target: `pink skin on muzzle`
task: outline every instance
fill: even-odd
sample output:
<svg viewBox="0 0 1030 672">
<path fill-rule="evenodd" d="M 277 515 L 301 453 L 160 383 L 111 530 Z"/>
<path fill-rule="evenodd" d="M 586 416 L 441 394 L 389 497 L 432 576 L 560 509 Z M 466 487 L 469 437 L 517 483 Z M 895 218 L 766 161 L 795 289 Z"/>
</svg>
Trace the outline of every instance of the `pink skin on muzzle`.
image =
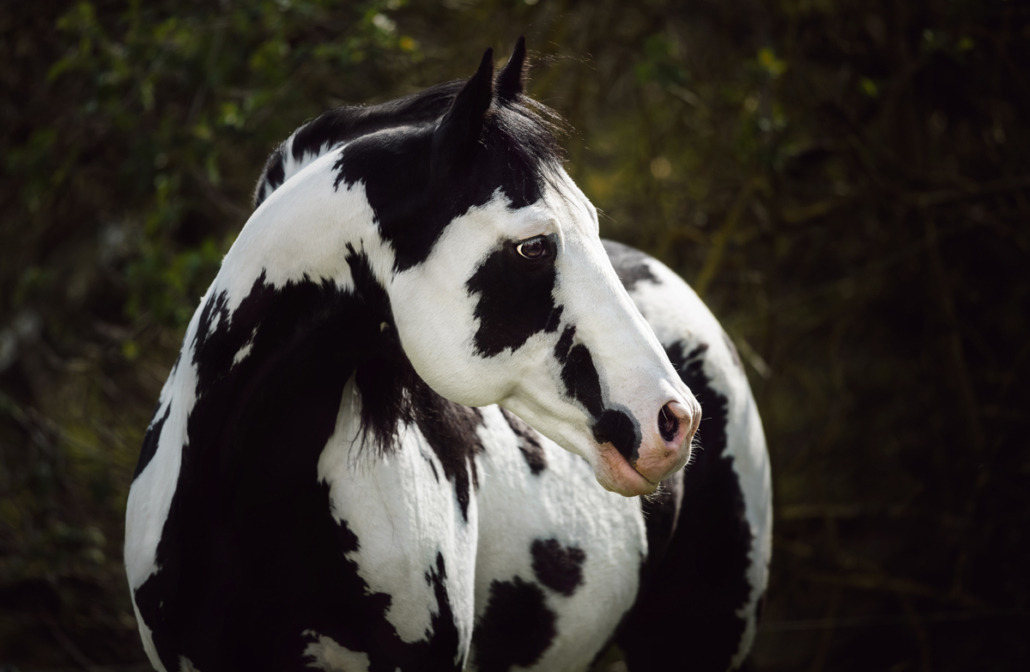
<svg viewBox="0 0 1030 672">
<path fill-rule="evenodd" d="M 691 452 L 691 442 L 700 421 L 700 407 L 692 397 L 688 402 L 672 400 L 663 405 L 654 416 L 653 427 L 644 428 L 644 435 L 637 459 L 631 463 L 609 443 L 599 446 L 598 479 L 605 488 L 626 496 L 643 495 L 653 493 L 660 482 L 682 468 L 688 462 Z M 694 408 L 688 409 L 688 403 Z"/>
</svg>

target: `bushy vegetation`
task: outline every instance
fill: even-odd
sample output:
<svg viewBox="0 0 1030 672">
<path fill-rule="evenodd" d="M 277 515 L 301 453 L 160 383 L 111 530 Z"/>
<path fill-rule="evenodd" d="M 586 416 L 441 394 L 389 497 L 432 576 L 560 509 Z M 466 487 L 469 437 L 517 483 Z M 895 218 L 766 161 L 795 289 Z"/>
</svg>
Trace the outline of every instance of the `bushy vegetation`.
<svg viewBox="0 0 1030 672">
<path fill-rule="evenodd" d="M 144 429 L 195 304 L 249 213 L 252 188 L 269 151 L 300 123 L 338 104 L 381 101 L 472 72 L 488 45 L 505 54 L 522 32 L 536 56 L 531 92 L 571 121 L 568 169 L 601 211 L 603 234 L 649 250 L 689 279 L 722 319 L 747 364 L 764 419 L 773 460 L 777 507 L 772 585 L 752 664 L 762 670 L 1025 670 L 1030 606 L 1030 427 L 1030 323 L 1030 12 L 1016 2 L 959 0 L 895 2 L 844 0 L 590 2 L 473 0 L 332 2 L 326 0 L 37 2 L 0 5 L 0 413 L 0 663 L 29 669 L 138 664 L 144 661 L 121 567 L 122 522 L 127 491 Z"/>
</svg>

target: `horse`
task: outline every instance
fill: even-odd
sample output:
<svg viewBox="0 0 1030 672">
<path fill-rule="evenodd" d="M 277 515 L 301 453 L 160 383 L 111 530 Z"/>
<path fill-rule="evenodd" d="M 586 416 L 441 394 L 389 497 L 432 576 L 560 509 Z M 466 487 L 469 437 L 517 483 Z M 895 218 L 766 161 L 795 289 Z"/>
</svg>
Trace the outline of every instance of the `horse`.
<svg viewBox="0 0 1030 672">
<path fill-rule="evenodd" d="M 741 665 L 753 640 L 770 560 L 770 472 L 761 422 L 734 345 L 695 293 L 669 268 L 639 251 L 600 239 L 597 211 L 564 170 L 554 113 L 525 94 L 526 51 L 522 39 L 496 75 L 489 49 L 474 76 L 379 105 L 332 110 L 298 129 L 271 154 L 257 186 L 254 209 L 194 314 L 148 427 L 127 501 L 125 567 L 141 638 L 150 663 L 159 672 L 312 669 L 354 672 L 440 670 L 586 670 L 616 644 L 630 669 L 724 669 Z"/>
</svg>

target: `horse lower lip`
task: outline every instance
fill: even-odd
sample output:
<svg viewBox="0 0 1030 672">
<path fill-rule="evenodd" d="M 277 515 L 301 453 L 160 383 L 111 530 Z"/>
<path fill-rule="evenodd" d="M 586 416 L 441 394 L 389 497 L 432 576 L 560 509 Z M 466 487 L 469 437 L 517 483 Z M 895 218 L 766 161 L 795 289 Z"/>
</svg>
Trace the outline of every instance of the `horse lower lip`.
<svg viewBox="0 0 1030 672">
<path fill-rule="evenodd" d="M 637 470 L 635 466 L 631 464 L 632 465 L 630 465 L 637 474 L 647 482 L 652 485 L 656 485 L 658 484 L 653 481 L 652 481 Z"/>
<path fill-rule="evenodd" d="M 624 496 L 636 496 L 653 492 L 659 485 L 645 476 L 628 460 L 609 444 L 606 449 L 605 445 L 599 446 L 602 458 L 602 462 L 607 464 L 603 469 L 608 475 L 598 479 L 606 489 L 616 492 Z"/>
</svg>

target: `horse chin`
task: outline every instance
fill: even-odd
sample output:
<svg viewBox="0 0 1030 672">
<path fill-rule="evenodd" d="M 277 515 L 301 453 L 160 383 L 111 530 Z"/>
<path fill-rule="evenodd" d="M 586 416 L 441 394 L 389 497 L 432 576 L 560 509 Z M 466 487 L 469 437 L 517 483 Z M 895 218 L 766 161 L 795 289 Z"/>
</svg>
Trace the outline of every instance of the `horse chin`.
<svg viewBox="0 0 1030 672">
<path fill-rule="evenodd" d="M 652 494 L 658 488 L 659 482 L 649 480 L 639 472 L 616 450 L 609 443 L 597 447 L 599 460 L 594 464 L 595 477 L 601 486 L 610 491 L 628 497 Z"/>
</svg>

